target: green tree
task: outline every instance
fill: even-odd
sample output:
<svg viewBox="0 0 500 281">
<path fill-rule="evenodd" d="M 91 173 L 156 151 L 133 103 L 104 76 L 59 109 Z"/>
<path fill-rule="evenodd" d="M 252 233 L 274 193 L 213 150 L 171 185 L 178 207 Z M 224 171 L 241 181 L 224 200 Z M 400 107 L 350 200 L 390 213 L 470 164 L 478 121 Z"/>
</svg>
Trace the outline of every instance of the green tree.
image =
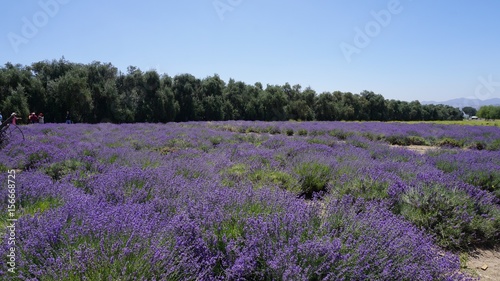
<svg viewBox="0 0 500 281">
<path fill-rule="evenodd" d="M 88 122 L 92 121 L 93 112 L 92 111 L 93 107 L 92 96 L 87 83 L 87 73 L 85 67 L 76 67 L 68 72 L 63 76 L 55 80 L 51 80 L 47 86 L 49 95 L 49 101 L 53 106 L 48 111 L 50 112 L 50 116 L 54 116 L 55 120 L 58 121 L 63 122 L 65 117 L 66 111 L 70 111 L 74 122 Z"/>
<path fill-rule="evenodd" d="M 385 103 L 385 99 L 380 95 L 374 93 L 373 91 L 366 91 L 361 92 L 359 99 L 362 107 L 359 113 L 359 120 L 375 120 L 382 121 L 386 120 L 386 111 L 387 111 Z"/>
<path fill-rule="evenodd" d="M 27 103 L 30 110 L 38 112 L 43 111 L 46 105 L 46 101 L 45 90 L 38 78 L 34 75 L 30 66 L 23 66 L 19 64 L 14 65 L 6 62 L 5 67 L 0 68 L 0 101 L 3 101 L 14 92 L 18 90 L 18 87 L 23 87 L 22 91 L 27 100 Z"/>
<path fill-rule="evenodd" d="M 263 120 L 264 112 L 263 106 L 262 102 L 259 97 L 261 96 L 263 91 L 262 86 L 259 82 L 254 85 L 246 85 L 245 92 L 245 98 L 246 102 L 244 108 L 244 113 L 243 120 Z"/>
<path fill-rule="evenodd" d="M 344 107 L 343 109 L 344 113 L 343 116 L 343 120 L 349 121 L 358 120 L 365 120 L 366 116 L 361 113 L 362 107 L 362 103 L 361 105 L 359 95 L 355 95 L 350 92 L 347 92 L 342 95 L 342 103 Z"/>
<path fill-rule="evenodd" d="M 409 120 L 416 121 L 422 120 L 422 107 L 419 101 L 417 100 L 418 101 L 413 101 L 409 103 L 409 111 L 410 109 L 409 116 Z"/>
<path fill-rule="evenodd" d="M 316 115 L 316 119 L 322 121 L 335 120 L 339 120 L 339 112 L 334 100 L 334 96 L 330 93 L 329 92 L 325 92 L 320 94 L 317 98 L 314 108 Z"/>
<path fill-rule="evenodd" d="M 223 107 L 224 103 L 223 94 L 225 86 L 225 82 L 216 74 L 214 76 L 205 78 L 201 82 L 201 101 L 203 113 L 201 120 L 224 120 L 224 112 Z"/>
<path fill-rule="evenodd" d="M 3 113 L 4 119 L 7 119 L 10 114 L 14 112 L 21 118 L 26 122 L 28 121 L 28 117 L 30 113 L 28 105 L 28 101 L 26 96 L 25 91 L 23 86 L 19 86 L 15 89 L 11 89 L 7 97 L 3 101 L 1 105 L 1 112 Z"/>
<path fill-rule="evenodd" d="M 289 119 L 296 120 L 309 121 L 313 120 L 314 114 L 313 110 L 311 109 L 305 100 L 303 100 L 299 99 L 299 100 L 290 101 L 288 105 L 286 106 L 286 110 L 287 118 Z"/>
<path fill-rule="evenodd" d="M 262 93 L 262 97 L 261 97 L 264 109 L 264 117 L 266 121 L 282 121 L 286 120 L 286 115 L 285 108 L 288 102 L 287 96 L 280 86 L 274 85 L 267 85 L 266 89 Z"/>
<path fill-rule="evenodd" d="M 160 78 L 157 72 L 153 70 L 151 70 L 144 73 L 142 77 L 142 81 L 139 82 L 139 86 L 141 89 L 139 99 L 137 118 L 142 122 L 159 122 L 160 117 L 166 113 L 162 112 L 163 108 L 163 101 L 161 96 L 158 92 L 160 88 Z"/>
<path fill-rule="evenodd" d="M 500 119 L 500 106 L 489 105 L 487 106 L 483 106 L 478 110 L 477 115 L 478 117 L 486 119 Z"/>
<path fill-rule="evenodd" d="M 294 85 L 292 93 L 289 97 L 288 105 L 286 107 L 287 118 L 289 119 L 309 121 L 315 118 L 314 110 L 313 110 L 315 103 L 315 98 L 316 94 L 315 91 L 308 87 L 302 92 L 300 91 L 301 85 Z"/>
<path fill-rule="evenodd" d="M 127 74 L 120 73 L 116 80 L 116 87 L 118 92 L 118 96 L 111 106 L 112 114 L 114 117 L 114 121 L 120 123 L 124 123 L 137 122 L 136 115 L 139 102 L 139 91 L 142 96 L 142 87 L 139 89 L 137 85 L 142 83 L 142 72 L 135 67 L 129 66 Z"/>
<path fill-rule="evenodd" d="M 167 122 L 174 121 L 180 109 L 179 105 L 175 98 L 172 88 L 173 83 L 173 79 L 167 75 L 163 75 L 161 78 L 161 83 L 160 90 L 157 97 L 158 103 L 162 108 L 158 111 L 163 111 L 163 115 L 158 117 L 160 122 Z"/>
<path fill-rule="evenodd" d="M 238 81 L 238 82 L 231 78 L 228 83 L 225 89 L 224 94 L 224 99 L 232 106 L 226 106 L 226 110 L 231 110 L 231 112 L 225 111 L 228 116 L 231 116 L 230 119 L 241 120 L 245 119 L 245 109 L 247 101 L 245 95 L 245 91 L 246 87 L 245 83 Z"/>
<path fill-rule="evenodd" d="M 191 74 L 182 74 L 174 77 L 173 85 L 172 89 L 175 97 L 179 105 L 179 112 L 176 117 L 176 121 L 186 121 L 195 120 L 197 113 L 197 102 L 198 102 L 196 98 L 197 92 L 200 86 L 200 81 Z"/>
<path fill-rule="evenodd" d="M 478 113 L 477 112 L 476 108 L 468 106 L 467 107 L 463 107 L 462 110 L 464 113 L 470 116 L 474 116 Z"/>
<path fill-rule="evenodd" d="M 93 110 L 90 122 L 98 122 L 115 120 L 113 114 L 114 112 L 112 108 L 114 104 L 116 104 L 118 97 L 118 91 L 116 86 L 117 70 L 114 66 L 109 63 L 105 64 L 98 62 L 93 62 L 86 66 L 88 73 L 87 83 L 92 96 Z"/>
</svg>

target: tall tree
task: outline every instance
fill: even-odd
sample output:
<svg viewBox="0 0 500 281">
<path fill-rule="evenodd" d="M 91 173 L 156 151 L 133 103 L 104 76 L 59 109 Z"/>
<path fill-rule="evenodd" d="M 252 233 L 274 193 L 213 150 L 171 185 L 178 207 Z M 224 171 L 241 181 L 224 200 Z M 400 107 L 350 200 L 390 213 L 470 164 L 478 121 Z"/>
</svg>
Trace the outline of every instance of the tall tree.
<svg viewBox="0 0 500 281">
<path fill-rule="evenodd" d="M 282 121 L 286 120 L 286 115 L 285 108 L 288 102 L 287 96 L 280 86 L 274 85 L 267 85 L 265 91 L 263 91 L 262 100 L 264 109 L 265 119 L 267 121 Z"/>
<path fill-rule="evenodd" d="M 487 106 L 481 106 L 477 113 L 477 116 L 481 118 L 490 119 L 500 119 L 500 106 L 489 105 Z"/>
<path fill-rule="evenodd" d="M 419 101 L 413 101 L 409 103 L 409 108 L 410 110 L 409 115 L 409 119 L 412 120 L 422 120 L 422 107 Z"/>
<path fill-rule="evenodd" d="M 468 106 L 467 107 L 463 107 L 462 110 L 464 113 L 470 116 L 474 116 L 478 113 L 477 112 L 476 108 Z"/>
<path fill-rule="evenodd" d="M 61 122 L 64 121 L 65 115 L 67 111 L 70 111 L 74 122 L 90 122 L 93 116 L 92 111 L 93 107 L 92 96 L 87 83 L 87 73 L 85 67 L 76 67 L 64 75 L 55 80 L 50 81 L 47 87 L 49 94 L 49 101 L 53 106 L 47 110 L 54 119 L 52 120 Z"/>
<path fill-rule="evenodd" d="M 114 120 L 113 111 L 112 107 L 116 102 L 118 98 L 118 91 L 116 87 L 117 72 L 117 68 L 113 66 L 109 63 L 105 64 L 98 62 L 93 62 L 86 66 L 88 73 L 88 78 L 87 83 L 92 96 L 93 106 L 94 104 L 93 111 L 90 122 L 100 122 L 108 120 L 109 121 Z"/>
<path fill-rule="evenodd" d="M 176 117 L 176 121 L 186 121 L 195 120 L 196 115 L 197 101 L 196 95 L 200 85 L 200 81 L 191 74 L 183 74 L 174 76 L 173 87 L 172 87 L 175 98 L 179 104 L 179 112 Z"/>
<path fill-rule="evenodd" d="M 1 111 L 5 117 L 6 120 L 7 116 L 14 112 L 21 118 L 26 122 L 28 121 L 28 117 L 30 112 L 28 106 L 28 101 L 26 96 L 25 91 L 23 86 L 19 85 L 16 89 L 10 89 L 8 94 L 1 104 Z"/>
<path fill-rule="evenodd" d="M 161 78 L 161 83 L 160 90 L 157 97 L 158 105 L 162 107 L 162 109 L 157 111 L 162 111 L 164 114 L 158 117 L 160 122 L 167 122 L 174 121 L 180 109 L 178 103 L 175 98 L 172 88 L 173 83 L 173 79 L 167 75 L 163 75 Z"/>
<path fill-rule="evenodd" d="M 225 83 L 216 73 L 214 76 L 208 77 L 201 81 L 201 89 L 200 93 L 201 95 L 202 115 L 200 119 L 205 120 L 224 120 L 224 112 L 223 108 L 224 102 L 223 94 L 225 87 Z"/>
<path fill-rule="evenodd" d="M 225 88 L 224 95 L 224 99 L 232 105 L 225 108 L 233 111 L 225 113 L 233 119 L 240 120 L 245 120 L 245 111 L 246 103 L 245 91 L 246 87 L 245 83 L 238 81 L 238 82 L 231 78 L 228 83 L 227 87 Z"/>
</svg>

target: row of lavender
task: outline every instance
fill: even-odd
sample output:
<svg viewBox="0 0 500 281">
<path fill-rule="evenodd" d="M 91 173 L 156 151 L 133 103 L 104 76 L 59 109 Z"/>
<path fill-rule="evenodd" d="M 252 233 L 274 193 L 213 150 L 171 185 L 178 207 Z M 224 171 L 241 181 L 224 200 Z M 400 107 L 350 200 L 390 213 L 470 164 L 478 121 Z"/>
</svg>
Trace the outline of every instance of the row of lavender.
<svg viewBox="0 0 500 281">
<path fill-rule="evenodd" d="M 362 123 L 279 123 L 296 132 L 306 130 L 305 134 L 271 134 L 239 133 L 238 128 L 250 124 L 238 122 L 194 123 L 179 124 L 87 125 L 45 125 L 24 127 L 26 142 L 15 138 L 0 154 L 1 170 L 19 169 L 17 187 L 19 203 L 17 235 L 18 263 L 16 275 L 9 274 L 5 257 L 10 249 L 5 240 L 1 242 L 1 276 L 33 280 L 132 279 L 147 280 L 415 280 L 467 280 L 471 278 L 461 273 L 458 257 L 446 251 L 499 242 L 500 212 L 497 190 L 500 166 L 499 152 L 481 150 L 438 150 L 425 155 L 371 141 L 362 135 L 354 133 L 340 139 L 322 131 L 348 131 L 348 125 L 359 129 Z M 474 135 L 492 142 L 497 131 L 485 132 Z M 251 122 L 253 127 L 265 127 L 275 123 Z M 394 130 L 376 122 L 380 133 Z M 482 172 L 481 181 L 475 178 L 474 170 Z M 6 194 L 0 208 L 6 210 Z M 0 216 L 4 222 L 7 214 L 1 212 Z"/>
<path fill-rule="evenodd" d="M 476 149 L 500 150 L 500 131 L 498 127 L 494 126 L 472 126 L 452 125 L 425 123 L 419 123 L 409 124 L 405 123 L 365 122 L 271 122 L 249 121 L 240 121 L 236 122 L 220 122 L 210 123 L 209 127 L 214 129 L 221 130 L 244 133 L 262 133 L 292 135 L 307 135 L 314 136 L 326 134 L 340 139 L 344 139 L 354 135 L 361 136 L 370 140 L 380 141 L 395 145 L 416 145 L 437 146 L 471 148 Z M 198 126 L 204 123 L 190 122 Z"/>
</svg>

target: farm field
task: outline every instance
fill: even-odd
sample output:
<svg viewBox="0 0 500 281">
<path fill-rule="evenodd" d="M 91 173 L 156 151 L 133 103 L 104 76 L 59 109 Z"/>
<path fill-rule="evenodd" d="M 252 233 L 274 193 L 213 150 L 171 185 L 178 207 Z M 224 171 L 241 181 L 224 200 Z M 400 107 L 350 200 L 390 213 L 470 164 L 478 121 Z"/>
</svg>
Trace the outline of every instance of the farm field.
<svg viewBox="0 0 500 281">
<path fill-rule="evenodd" d="M 443 124 L 446 125 L 457 125 L 478 126 L 493 126 L 500 127 L 500 120 L 486 120 L 482 119 L 484 120 L 471 120 L 451 121 L 411 121 L 405 122 L 410 124 L 425 123 Z"/>
<path fill-rule="evenodd" d="M 423 280 L 477 280 L 478 274 L 464 268 L 463 254 L 476 249 L 498 247 L 500 239 L 500 128 L 493 126 L 473 126 L 420 123 L 415 124 L 371 122 L 272 122 L 229 121 L 156 124 L 45 124 L 22 126 L 26 140 L 14 133 L 9 144 L 0 150 L 0 167 L 3 193 L 0 205 L 0 223 L 5 230 L 0 250 L 0 279 L 53 280 Z M 8 203 L 8 174 L 15 174 L 15 203 Z M 10 221 L 9 204 L 15 205 L 15 222 Z M 429 147 L 424 151 L 410 151 L 409 146 Z M 7 257 L 15 252 L 15 271 Z M 16 244 L 13 252 L 9 243 L 13 236 Z"/>
</svg>

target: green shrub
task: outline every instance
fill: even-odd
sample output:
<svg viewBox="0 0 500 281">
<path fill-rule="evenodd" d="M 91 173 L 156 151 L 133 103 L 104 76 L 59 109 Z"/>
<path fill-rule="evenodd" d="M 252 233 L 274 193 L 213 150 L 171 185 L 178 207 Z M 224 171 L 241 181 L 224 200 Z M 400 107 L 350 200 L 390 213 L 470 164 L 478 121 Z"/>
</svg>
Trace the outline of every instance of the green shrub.
<svg viewBox="0 0 500 281">
<path fill-rule="evenodd" d="M 471 171 L 470 173 L 466 173 L 463 177 L 467 183 L 477 186 L 481 187 L 482 189 L 493 193 L 496 197 L 500 199 L 500 171 L 486 171 L 479 170 L 475 171 Z"/>
<path fill-rule="evenodd" d="M 451 162 L 443 160 L 438 160 L 436 163 L 436 167 L 441 170 L 447 173 L 450 173 L 458 169 L 459 168 L 459 164 L 455 162 Z"/>
<path fill-rule="evenodd" d="M 231 187 L 235 186 L 236 183 L 244 180 L 246 176 L 248 167 L 245 164 L 241 163 L 237 163 L 230 167 L 221 171 L 222 179 L 222 184 L 226 186 Z"/>
<path fill-rule="evenodd" d="M 271 126 L 273 127 L 270 127 L 268 131 L 270 135 L 271 134 L 280 134 L 281 132 L 279 128 L 275 126 Z"/>
<path fill-rule="evenodd" d="M 439 185 L 426 185 L 418 188 L 416 187 L 408 190 L 400 196 L 393 210 L 396 214 L 401 215 L 413 223 L 418 227 L 422 227 L 434 235 L 438 245 L 450 249 L 468 249 L 472 247 L 490 244 L 495 242 L 499 238 L 500 228 L 500 210 L 497 206 L 487 205 L 481 205 L 472 199 L 466 192 L 456 189 L 452 190 Z"/>
<path fill-rule="evenodd" d="M 39 198 L 33 201 L 29 200 L 31 202 L 27 203 L 26 202 L 22 204 L 23 208 L 21 209 L 22 215 L 26 214 L 33 215 L 36 213 L 40 214 L 50 209 L 58 207 L 62 205 L 63 203 L 61 199 L 52 197 L 48 197 L 46 198 Z"/>
<path fill-rule="evenodd" d="M 295 131 L 291 128 L 287 128 L 286 130 L 285 128 L 285 134 L 288 136 L 293 136 L 294 132 Z"/>
<path fill-rule="evenodd" d="M 261 133 L 260 129 L 258 127 L 254 127 L 250 126 L 251 127 L 246 128 L 245 133 Z"/>
<path fill-rule="evenodd" d="M 497 139 L 492 142 L 492 143 L 487 146 L 487 149 L 492 151 L 496 151 L 500 150 L 500 139 Z"/>
<path fill-rule="evenodd" d="M 427 141 L 422 137 L 418 136 L 408 136 L 406 137 L 408 145 L 429 145 Z"/>
<path fill-rule="evenodd" d="M 249 175 L 249 179 L 253 182 L 256 187 L 262 187 L 268 185 L 275 185 L 283 189 L 296 193 L 300 191 L 297 180 L 291 175 L 285 172 L 281 171 L 261 170 L 257 170 Z"/>
<path fill-rule="evenodd" d="M 386 141 L 392 145 L 408 146 L 411 145 L 429 145 L 429 143 L 425 138 L 418 136 L 411 135 L 409 136 L 393 135 L 385 138 Z"/>
<path fill-rule="evenodd" d="M 175 147 L 165 146 L 166 147 L 162 147 L 155 149 L 162 155 L 166 155 L 173 152 L 178 151 L 179 149 Z"/>
<path fill-rule="evenodd" d="M 299 136 L 307 136 L 308 133 L 306 129 L 299 129 L 297 133 L 298 133 Z"/>
<path fill-rule="evenodd" d="M 52 164 L 49 167 L 45 168 L 44 172 L 54 180 L 56 181 L 61 179 L 66 175 L 70 173 L 75 171 L 84 165 L 83 163 L 77 160 L 73 159 L 69 159 L 64 161 Z"/>
<path fill-rule="evenodd" d="M 437 145 L 443 147 L 455 147 L 459 148 L 463 146 L 463 141 L 456 140 L 451 138 L 443 138 L 439 140 L 438 139 Z"/>
<path fill-rule="evenodd" d="M 307 198 L 311 198 L 314 193 L 326 190 L 327 185 L 331 178 L 332 170 L 330 166 L 323 164 L 315 162 L 308 162 L 298 165 L 294 170 L 298 175 L 301 191 L 301 195 L 303 195 Z"/>
<path fill-rule="evenodd" d="M 392 135 L 387 137 L 386 136 L 386 140 L 389 144 L 394 145 L 399 145 L 404 146 L 408 145 L 407 140 L 405 136 Z"/>
<path fill-rule="evenodd" d="M 118 159 L 118 154 L 114 153 L 105 161 L 110 164 L 111 164 L 115 163 Z"/>
<path fill-rule="evenodd" d="M 347 132 L 340 129 L 334 129 L 330 131 L 329 130 L 329 135 L 338 138 L 340 140 L 344 140 L 353 135 L 355 134 L 352 132 Z"/>
<path fill-rule="evenodd" d="M 353 138 L 348 140 L 347 139 L 347 144 L 348 143 L 354 146 L 359 148 L 363 148 L 365 149 L 369 148 L 369 144 L 364 140 L 359 139 L 355 138 Z"/>
<path fill-rule="evenodd" d="M 486 144 L 482 142 L 478 141 L 474 141 L 476 142 L 471 143 L 467 146 L 469 149 L 473 149 L 482 150 L 486 148 Z"/>
<path fill-rule="evenodd" d="M 187 140 L 182 138 L 174 138 L 169 140 L 167 146 L 173 148 L 177 148 L 182 149 L 195 147 Z"/>
<path fill-rule="evenodd" d="M 28 160 L 24 167 L 25 170 L 28 170 L 36 167 L 38 164 L 51 161 L 50 160 L 50 157 L 48 153 L 45 151 L 41 151 L 30 154 L 28 157 Z"/>
<path fill-rule="evenodd" d="M 141 142 L 135 140 L 131 140 L 130 142 L 132 147 L 134 148 L 134 150 L 138 151 L 144 148 L 145 146 L 144 144 L 140 143 Z"/>
<path fill-rule="evenodd" d="M 209 139 L 212 144 L 214 147 L 220 144 L 221 142 L 222 144 L 222 139 L 223 141 L 222 137 L 218 136 L 216 137 L 210 137 Z"/>
<path fill-rule="evenodd" d="M 384 199 L 388 197 L 387 189 L 389 185 L 386 181 L 378 181 L 368 178 L 356 178 L 340 184 L 334 183 L 332 189 L 331 193 L 336 197 L 340 198 L 346 195 L 350 195 L 354 197 L 364 198 L 369 200 L 374 199 Z"/>
<path fill-rule="evenodd" d="M 362 136 L 372 141 L 379 141 L 385 139 L 385 136 L 382 134 L 378 134 L 370 132 L 366 132 L 362 133 Z"/>
<path fill-rule="evenodd" d="M 9 169 L 7 166 L 2 163 L 0 163 L 0 172 L 7 172 Z"/>
</svg>

